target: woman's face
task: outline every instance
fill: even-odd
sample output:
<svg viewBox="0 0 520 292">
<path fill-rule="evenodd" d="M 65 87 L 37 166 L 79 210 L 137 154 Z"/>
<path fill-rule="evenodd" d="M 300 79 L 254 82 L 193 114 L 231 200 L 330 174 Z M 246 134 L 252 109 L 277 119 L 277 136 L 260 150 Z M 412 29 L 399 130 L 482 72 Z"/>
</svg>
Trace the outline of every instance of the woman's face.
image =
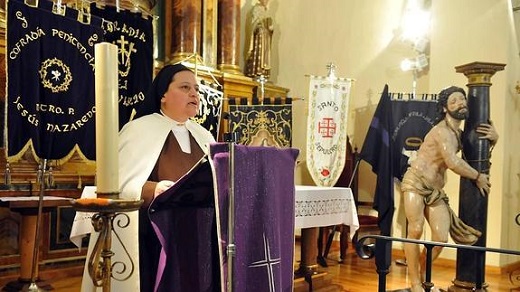
<svg viewBox="0 0 520 292">
<path fill-rule="evenodd" d="M 198 112 L 200 101 L 198 94 L 199 88 L 194 73 L 186 70 L 187 71 L 180 71 L 173 76 L 172 81 L 169 85 L 167 90 L 161 99 L 161 110 L 169 117 L 179 122 L 184 122 L 188 119 L 195 116 Z"/>
</svg>

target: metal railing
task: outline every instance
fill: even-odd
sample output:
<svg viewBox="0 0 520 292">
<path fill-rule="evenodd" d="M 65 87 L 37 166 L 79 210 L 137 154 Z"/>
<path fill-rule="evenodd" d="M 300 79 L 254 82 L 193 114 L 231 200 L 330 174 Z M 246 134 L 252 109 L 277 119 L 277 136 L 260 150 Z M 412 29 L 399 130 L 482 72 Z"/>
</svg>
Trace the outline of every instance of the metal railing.
<svg viewBox="0 0 520 292">
<path fill-rule="evenodd" d="M 430 241 L 409 239 L 377 235 L 368 235 L 360 238 L 356 244 L 356 253 L 363 259 L 371 259 L 377 254 L 385 255 L 384 251 L 389 247 L 387 245 L 394 241 L 406 243 L 423 244 L 426 251 L 426 264 L 425 279 L 423 286 L 425 292 L 429 292 L 435 284 L 431 281 L 432 263 L 432 249 L 437 246 L 459 249 L 471 250 L 476 252 L 477 268 L 475 272 L 475 291 L 483 291 L 483 282 L 485 271 L 483 265 L 486 252 L 491 252 L 503 254 L 520 255 L 520 251 L 485 247 L 446 243 Z M 379 276 L 378 291 L 382 292 L 386 291 L 386 276 L 389 272 L 390 263 L 389 259 L 385 262 L 386 259 L 380 260 L 376 256 L 376 270 Z M 510 280 L 513 285 L 520 285 L 520 271 L 515 271 L 510 272 Z M 376 243 L 366 244 L 363 243 L 368 239 L 375 239 Z M 520 213 L 516 218 L 516 222 L 520 225 Z M 520 291 L 520 287 L 511 289 L 511 291 Z M 378 246 L 381 248 L 376 248 Z"/>
</svg>

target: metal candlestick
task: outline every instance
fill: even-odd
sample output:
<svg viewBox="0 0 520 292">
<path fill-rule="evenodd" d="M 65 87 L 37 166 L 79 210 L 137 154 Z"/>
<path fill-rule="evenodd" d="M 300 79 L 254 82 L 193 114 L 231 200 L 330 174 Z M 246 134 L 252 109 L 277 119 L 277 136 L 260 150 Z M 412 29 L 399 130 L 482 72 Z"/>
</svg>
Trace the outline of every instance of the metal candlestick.
<svg viewBox="0 0 520 292">
<path fill-rule="evenodd" d="M 40 186 L 39 195 L 36 229 L 32 258 L 31 275 L 31 281 L 29 285 L 23 287 L 22 291 L 38 292 L 39 291 L 48 291 L 43 288 L 38 286 L 36 282 L 37 281 L 36 277 L 38 269 L 39 248 L 41 237 L 41 220 L 43 209 L 43 200 L 45 188 L 45 175 L 47 160 L 43 158 L 40 162 L 37 173 L 37 180 Z"/>
<path fill-rule="evenodd" d="M 125 212 L 135 211 L 139 209 L 144 200 L 134 201 L 136 200 L 124 200 L 119 198 L 119 193 L 97 193 L 98 198 L 92 199 L 80 199 L 74 200 L 72 204 L 76 211 L 95 213 L 92 217 L 92 224 L 96 232 L 99 232 L 99 236 L 96 242 L 88 262 L 88 271 L 95 287 L 102 287 L 103 292 L 107 292 L 111 290 L 111 279 L 113 278 L 122 281 L 128 280 L 136 268 L 131 257 L 119 236 L 114 229 L 114 222 L 119 228 L 124 228 L 128 226 L 130 222 L 129 216 Z M 130 262 L 130 267 L 127 267 L 125 263 L 121 262 L 112 263 L 111 257 L 115 254 L 111 251 L 112 245 L 112 231 L 122 246 Z M 113 277 L 112 269 L 115 264 L 123 265 L 123 270 L 129 269 L 129 274 L 125 277 L 121 279 Z M 123 218 L 116 220 L 121 215 Z"/>
</svg>

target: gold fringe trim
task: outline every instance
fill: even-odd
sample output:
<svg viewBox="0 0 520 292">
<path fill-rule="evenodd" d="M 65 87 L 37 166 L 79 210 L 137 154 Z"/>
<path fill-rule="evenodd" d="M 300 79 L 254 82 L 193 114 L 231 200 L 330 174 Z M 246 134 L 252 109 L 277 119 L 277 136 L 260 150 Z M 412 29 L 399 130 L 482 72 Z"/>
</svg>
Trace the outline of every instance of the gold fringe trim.
<svg viewBox="0 0 520 292">
<path fill-rule="evenodd" d="M 43 158 L 40 157 L 35 153 L 32 139 L 31 138 L 17 154 L 11 156 L 7 156 L 7 162 L 11 163 L 15 163 L 22 159 L 24 155 L 28 152 L 30 152 L 37 163 L 39 163 Z M 63 157 L 58 159 L 52 159 L 56 164 L 61 166 L 66 163 L 77 153 L 81 160 L 87 163 L 95 163 L 95 160 L 91 160 L 86 157 L 77 144 L 76 143 L 69 153 Z M 5 147 L 6 151 L 7 154 L 7 147 Z"/>
</svg>

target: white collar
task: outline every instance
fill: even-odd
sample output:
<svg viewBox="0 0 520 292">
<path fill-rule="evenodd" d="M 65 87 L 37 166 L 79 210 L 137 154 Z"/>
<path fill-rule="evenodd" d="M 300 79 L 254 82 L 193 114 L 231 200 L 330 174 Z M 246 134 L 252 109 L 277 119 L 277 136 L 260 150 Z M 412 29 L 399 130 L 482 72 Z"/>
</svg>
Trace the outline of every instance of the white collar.
<svg viewBox="0 0 520 292">
<path fill-rule="evenodd" d="M 161 109 L 160 112 L 162 115 L 163 116 L 167 119 L 173 123 L 177 124 L 178 125 L 183 125 L 187 123 L 189 119 L 183 122 L 180 122 L 176 120 L 171 118 L 165 114 Z"/>
<path fill-rule="evenodd" d="M 188 120 L 185 122 L 180 122 L 173 119 L 165 115 L 163 111 L 161 109 L 161 114 L 167 119 L 171 122 L 171 130 L 172 132 L 175 136 L 179 145 L 180 146 L 182 151 L 186 153 L 191 153 L 191 148 L 188 129 L 186 127 L 186 123 Z"/>
</svg>

